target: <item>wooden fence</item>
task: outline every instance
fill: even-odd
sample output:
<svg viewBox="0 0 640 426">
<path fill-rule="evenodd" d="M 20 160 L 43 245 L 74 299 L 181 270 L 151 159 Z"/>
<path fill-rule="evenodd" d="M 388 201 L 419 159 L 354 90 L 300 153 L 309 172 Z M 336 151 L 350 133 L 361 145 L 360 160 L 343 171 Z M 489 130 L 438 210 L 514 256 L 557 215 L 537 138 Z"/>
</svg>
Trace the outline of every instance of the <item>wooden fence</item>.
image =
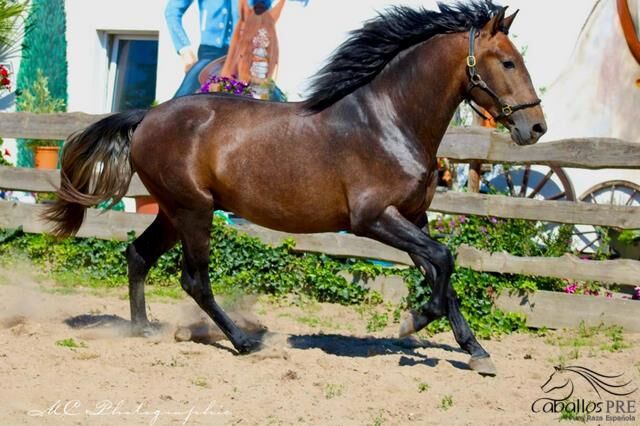
<svg viewBox="0 0 640 426">
<path fill-rule="evenodd" d="M 512 145 L 509 136 L 481 128 L 452 128 L 446 135 L 437 154 L 457 162 L 468 162 L 474 160 L 490 163 L 532 164 L 593 169 L 606 168 L 640 169 L 640 143 L 636 143 L 604 138 L 568 139 L 523 147 Z M 570 224 L 598 225 L 627 229 L 640 228 L 640 208 L 564 201 L 546 201 L 469 193 L 444 192 L 436 194 L 430 210 L 444 213 L 493 216 L 503 218 L 518 218 Z M 626 260 L 590 261 L 567 255 L 557 258 L 516 257 L 505 253 L 489 253 L 463 246 L 458 252 L 457 265 L 483 271 L 588 280 L 640 286 L 640 261 Z M 274 245 L 286 238 L 296 239 L 296 250 L 307 252 L 321 252 L 336 256 L 380 259 L 401 264 L 412 264 L 407 254 L 372 240 L 344 234 L 324 234 L 294 235 L 273 231 L 253 225 L 245 225 L 239 229 Z M 18 113 L 1 113 L 0 118 L 0 137 L 62 139 L 102 117 L 80 113 L 42 114 Z M 108 239 L 126 240 L 128 231 L 139 233 L 153 220 L 151 216 L 111 211 L 101 214 L 91 208 L 79 235 Z M 59 173 L 53 171 L 0 167 L 0 188 L 36 192 L 51 192 L 59 184 Z M 38 218 L 43 206 L 0 201 L 0 228 L 13 228 L 22 226 L 25 232 L 43 233 L 49 227 Z M 132 197 L 149 195 L 135 175 L 127 195 Z"/>
</svg>

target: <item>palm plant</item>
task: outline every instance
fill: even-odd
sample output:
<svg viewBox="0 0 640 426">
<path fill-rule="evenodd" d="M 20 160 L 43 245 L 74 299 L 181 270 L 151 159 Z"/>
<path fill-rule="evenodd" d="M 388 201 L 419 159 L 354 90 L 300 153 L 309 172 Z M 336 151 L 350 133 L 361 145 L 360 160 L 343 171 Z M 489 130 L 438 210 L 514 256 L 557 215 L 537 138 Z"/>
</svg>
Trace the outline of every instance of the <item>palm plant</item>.
<svg viewBox="0 0 640 426">
<path fill-rule="evenodd" d="M 19 49 L 19 42 L 21 41 L 25 28 L 23 16 L 28 7 L 28 0 L 0 0 L 0 62 L 5 62 L 17 53 Z"/>
</svg>

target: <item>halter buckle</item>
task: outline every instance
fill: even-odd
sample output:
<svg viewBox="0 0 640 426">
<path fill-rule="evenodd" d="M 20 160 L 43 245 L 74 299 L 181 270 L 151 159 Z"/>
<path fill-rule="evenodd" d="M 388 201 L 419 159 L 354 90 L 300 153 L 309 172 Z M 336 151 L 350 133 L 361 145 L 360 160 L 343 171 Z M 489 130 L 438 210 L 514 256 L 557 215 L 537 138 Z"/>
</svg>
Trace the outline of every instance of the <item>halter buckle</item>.
<svg viewBox="0 0 640 426">
<path fill-rule="evenodd" d="M 502 111 L 503 115 L 507 117 L 511 115 L 513 112 L 513 110 L 511 106 L 507 104 L 502 106 Z"/>
<path fill-rule="evenodd" d="M 467 66 L 467 67 L 471 68 L 475 68 L 477 63 L 476 58 L 474 55 L 469 55 L 466 60 Z"/>
</svg>

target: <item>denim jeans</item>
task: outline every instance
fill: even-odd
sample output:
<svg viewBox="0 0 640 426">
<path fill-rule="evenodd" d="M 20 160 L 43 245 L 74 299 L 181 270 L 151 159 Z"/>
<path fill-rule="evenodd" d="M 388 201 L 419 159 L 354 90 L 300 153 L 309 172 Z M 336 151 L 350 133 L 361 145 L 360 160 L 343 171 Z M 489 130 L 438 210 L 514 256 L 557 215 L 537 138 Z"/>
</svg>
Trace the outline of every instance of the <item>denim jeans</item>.
<svg viewBox="0 0 640 426">
<path fill-rule="evenodd" d="M 177 97 L 194 94 L 200 87 L 198 79 L 199 74 L 206 66 L 210 62 L 227 54 L 228 50 L 228 47 L 219 48 L 214 46 L 204 45 L 200 45 L 198 49 L 198 60 L 185 75 L 185 76 L 180 86 L 173 97 Z"/>
</svg>

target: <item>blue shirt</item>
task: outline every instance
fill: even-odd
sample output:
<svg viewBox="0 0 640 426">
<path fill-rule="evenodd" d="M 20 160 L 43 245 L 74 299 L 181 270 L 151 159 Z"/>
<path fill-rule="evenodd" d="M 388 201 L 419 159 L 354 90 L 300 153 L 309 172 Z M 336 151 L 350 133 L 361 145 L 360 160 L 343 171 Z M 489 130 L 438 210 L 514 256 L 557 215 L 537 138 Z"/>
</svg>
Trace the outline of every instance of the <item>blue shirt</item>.
<svg viewBox="0 0 640 426">
<path fill-rule="evenodd" d="M 235 25 L 239 19 L 239 5 L 237 0 L 198 0 L 198 4 L 200 15 L 200 22 L 199 27 L 201 35 L 201 44 L 218 47 L 228 47 L 230 42 Z M 182 19 L 185 12 L 190 7 L 194 0 L 168 0 L 165 10 L 165 16 L 170 34 L 175 47 L 177 51 L 191 44 L 182 24 Z M 248 2 L 252 6 L 253 0 Z"/>
</svg>

